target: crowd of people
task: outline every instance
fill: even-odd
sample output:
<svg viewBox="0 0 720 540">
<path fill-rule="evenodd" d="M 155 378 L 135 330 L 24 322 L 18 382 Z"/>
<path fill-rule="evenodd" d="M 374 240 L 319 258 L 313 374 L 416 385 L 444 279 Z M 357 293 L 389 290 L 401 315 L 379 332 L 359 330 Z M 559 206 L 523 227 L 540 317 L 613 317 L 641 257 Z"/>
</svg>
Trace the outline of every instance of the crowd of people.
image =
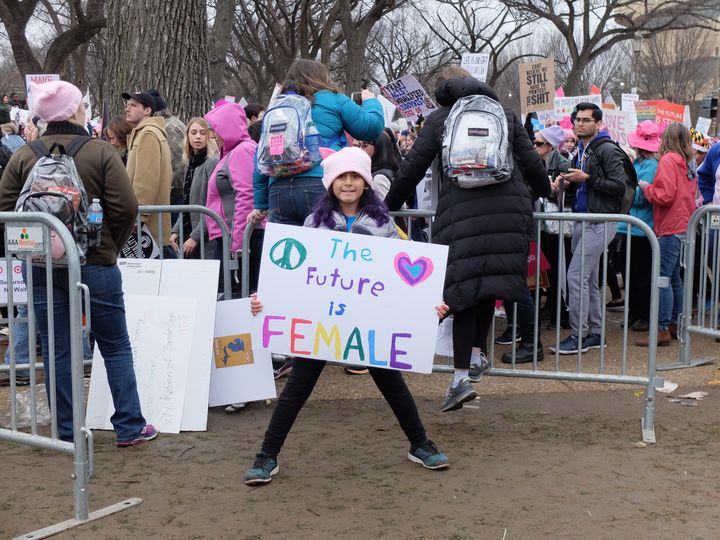
<svg viewBox="0 0 720 540">
<path fill-rule="evenodd" d="M 679 123 L 639 122 L 625 150 L 613 141 L 603 123 L 603 110 L 593 103 L 579 103 L 571 115 L 572 130 L 551 124 L 537 131 L 503 106 L 513 167 L 508 181 L 471 189 L 459 186 L 442 162 L 446 120 L 457 102 L 473 95 L 501 101 L 493 89 L 456 66 L 443 70 L 434 92 L 439 108 L 418 126 L 386 124 L 381 104 L 370 90 L 362 90 L 358 104 L 341 92 L 322 63 L 300 59 L 290 67 L 280 94 L 295 94 L 310 100 L 313 125 L 319 134 L 323 157 L 298 174 L 272 176 L 257 166 L 265 106 L 220 101 L 183 124 L 156 89 L 124 93 L 125 115 L 112 118 L 104 130 L 108 142 L 91 138 L 77 154 L 76 163 L 89 198 L 98 198 L 104 210 L 101 248 L 89 256 L 81 274 L 90 291 L 93 334 L 105 360 L 116 411 L 112 418 L 119 447 L 150 441 L 158 433 L 141 415 L 125 319 L 117 254 L 132 234 L 139 205 L 197 204 L 213 210 L 225 221 L 235 256 L 250 256 L 250 291 L 256 291 L 265 223 L 269 222 L 407 239 L 407 222 L 389 217 L 388 211 L 417 207 L 417 186 L 431 170 L 436 194 L 432 241 L 449 246 L 444 295 L 437 308 L 439 318 L 453 316 L 453 375 L 440 410 L 455 411 L 478 395 L 474 386 L 491 367 L 486 342 L 519 343 L 516 352 L 502 354 L 502 363 L 542 362 L 543 346 L 536 332 L 534 299 L 528 287 L 528 255 L 534 231 L 533 211 L 615 214 L 628 212 L 652 228 L 660 241 L 661 273 L 672 285 L 660 290 L 658 345 L 664 346 L 677 337 L 677 318 L 682 306 L 681 245 L 690 217 L 700 204 L 720 204 L 720 145 Z M 630 249 L 629 296 L 630 326 L 638 332 L 648 332 L 650 293 L 650 241 L 638 226 L 628 236 L 626 223 L 602 221 L 542 222 L 541 246 L 551 262 L 543 307 L 537 306 L 543 320 L 569 330 L 568 336 L 548 348 L 554 354 L 580 354 L 605 347 L 601 325 L 603 310 L 625 307 L 614 266 L 601 276 L 602 258 L 609 250 L 617 262 Z M 267 483 L 279 469 L 277 458 L 288 433 L 324 367 L 324 362 L 290 360 L 276 369 L 276 377 L 289 375 L 258 454 L 244 481 L 251 485 Z M 25 139 L 68 145 L 75 137 L 89 137 L 79 89 L 66 82 L 58 81 L 32 86 L 33 101 Z M 166 257 L 214 257 L 222 261 L 222 230 L 215 221 L 189 212 L 178 216 L 140 213 L 140 218 Z M 447 468 L 449 460 L 426 435 L 412 396 L 398 371 L 350 368 L 352 374 L 369 373 L 393 411 L 410 444 L 409 459 L 431 469 Z M 69 360 L 66 276 L 60 268 L 53 277 L 58 427 L 61 440 L 73 440 Z M 13 210 L 36 156 L 8 126 L 3 122 L 0 192 L 0 211 Z M 39 268 L 31 268 L 35 278 L 35 308 L 45 363 L 48 355 L 47 290 Z M 488 336 L 499 299 L 517 319 L 501 336 Z M 20 364 L 30 358 L 17 341 L 14 347 Z M 608 303 L 600 290 L 606 278 L 613 293 Z M 242 246 L 247 224 L 254 226 L 249 246 Z M 252 296 L 252 314 L 262 311 L 262 299 Z M 422 227 L 411 228 L 411 239 L 423 241 Z M 638 338 L 637 346 L 648 346 L 648 335 Z M 26 373 L 17 372 L 16 383 L 26 382 Z"/>
</svg>

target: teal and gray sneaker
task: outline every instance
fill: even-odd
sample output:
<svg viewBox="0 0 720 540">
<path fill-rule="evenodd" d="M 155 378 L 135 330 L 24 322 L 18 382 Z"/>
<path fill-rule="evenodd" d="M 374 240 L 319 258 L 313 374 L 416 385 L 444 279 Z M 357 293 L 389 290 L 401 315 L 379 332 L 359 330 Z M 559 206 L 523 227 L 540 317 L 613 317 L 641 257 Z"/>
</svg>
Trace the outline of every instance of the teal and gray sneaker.
<svg viewBox="0 0 720 540">
<path fill-rule="evenodd" d="M 272 476 L 279 472 L 279 466 L 277 460 L 261 453 L 258 453 L 252 467 L 248 469 L 245 475 L 244 482 L 247 485 L 260 485 L 269 483 L 272 479 Z"/>
<path fill-rule="evenodd" d="M 423 467 L 434 470 L 444 469 L 449 467 L 449 461 L 446 455 L 438 450 L 436 446 L 431 440 L 427 440 L 424 444 L 418 447 L 412 447 L 408 455 L 408 459 L 413 462 L 423 465 Z"/>
</svg>

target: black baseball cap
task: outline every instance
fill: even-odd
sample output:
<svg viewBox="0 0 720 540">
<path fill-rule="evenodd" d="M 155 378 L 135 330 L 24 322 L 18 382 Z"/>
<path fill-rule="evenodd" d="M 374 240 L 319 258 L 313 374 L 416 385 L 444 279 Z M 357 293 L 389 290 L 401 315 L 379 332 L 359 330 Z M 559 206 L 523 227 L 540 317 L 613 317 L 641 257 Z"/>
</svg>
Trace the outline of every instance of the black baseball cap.
<svg viewBox="0 0 720 540">
<path fill-rule="evenodd" d="M 152 95 L 146 92 L 142 92 L 138 91 L 133 93 L 125 92 L 122 94 L 122 98 L 126 100 L 133 99 L 138 102 L 142 104 L 143 106 L 151 108 L 152 111 L 155 112 L 157 108 L 156 100 Z"/>
</svg>

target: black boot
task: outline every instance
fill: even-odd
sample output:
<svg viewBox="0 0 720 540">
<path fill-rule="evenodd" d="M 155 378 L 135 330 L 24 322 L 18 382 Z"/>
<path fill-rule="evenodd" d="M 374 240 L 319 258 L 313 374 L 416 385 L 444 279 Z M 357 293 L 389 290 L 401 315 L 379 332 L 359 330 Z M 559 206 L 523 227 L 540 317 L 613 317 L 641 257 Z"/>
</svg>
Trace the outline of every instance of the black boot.
<svg viewBox="0 0 720 540">
<path fill-rule="evenodd" d="M 528 340 L 523 340 L 521 346 L 516 349 L 515 363 L 517 364 L 533 362 L 533 339 Z M 512 352 L 505 352 L 501 358 L 501 362 L 507 364 L 512 364 Z M 544 352 L 542 344 L 538 339 L 537 361 L 539 362 L 544 359 Z"/>
</svg>

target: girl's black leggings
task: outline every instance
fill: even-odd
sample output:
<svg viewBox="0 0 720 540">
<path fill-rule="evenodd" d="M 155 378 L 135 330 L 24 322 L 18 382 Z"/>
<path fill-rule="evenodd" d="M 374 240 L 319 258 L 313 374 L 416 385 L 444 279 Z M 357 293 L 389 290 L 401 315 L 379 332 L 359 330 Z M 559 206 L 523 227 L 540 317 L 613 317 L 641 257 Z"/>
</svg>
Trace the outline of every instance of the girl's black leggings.
<svg viewBox="0 0 720 540">
<path fill-rule="evenodd" d="M 495 300 L 482 300 L 473 307 L 453 314 L 453 357 L 455 369 L 470 369 L 471 352 L 473 347 L 479 347 L 483 352 L 487 352 L 487 343 L 488 333 L 494 316 Z"/>
<path fill-rule="evenodd" d="M 302 407 L 310 395 L 327 362 L 301 358 L 295 358 L 292 371 L 286 384 L 278 399 L 261 448 L 263 454 L 273 457 L 277 456 Z M 399 371 L 376 368 L 369 368 L 370 374 L 381 393 L 390 406 L 406 436 L 412 446 L 420 446 L 427 441 L 426 433 L 412 395 Z"/>
</svg>

